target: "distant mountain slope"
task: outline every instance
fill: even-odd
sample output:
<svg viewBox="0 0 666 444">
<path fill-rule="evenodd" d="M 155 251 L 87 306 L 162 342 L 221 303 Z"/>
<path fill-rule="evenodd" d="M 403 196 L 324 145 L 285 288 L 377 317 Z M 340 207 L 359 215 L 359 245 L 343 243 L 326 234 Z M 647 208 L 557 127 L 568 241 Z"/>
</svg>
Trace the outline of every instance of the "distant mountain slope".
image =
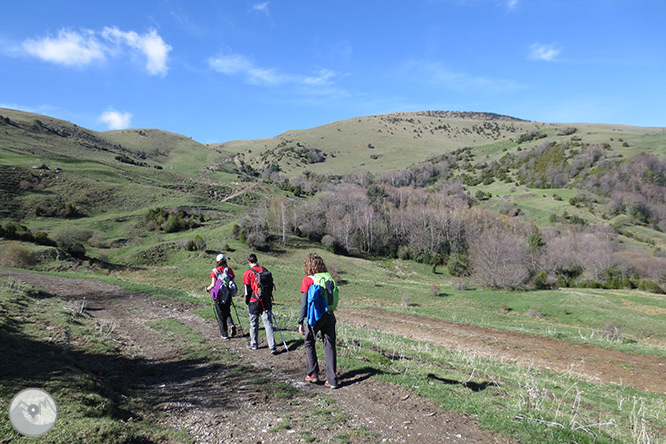
<svg viewBox="0 0 666 444">
<path fill-rule="evenodd" d="M 618 125 L 538 123 L 490 113 L 424 111 L 376 115 L 339 121 L 311 129 L 288 131 L 272 139 L 234 141 L 221 144 L 226 150 L 237 153 L 236 162 L 259 172 L 271 170 L 293 177 L 307 170 L 320 174 L 340 174 L 364 171 L 375 172 L 397 170 L 428 159 L 466 147 L 473 147 L 477 152 L 487 155 L 489 160 L 496 160 L 507 151 L 512 151 L 521 145 L 521 136 L 532 133 L 550 137 L 552 141 L 571 138 L 571 131 L 577 131 L 576 136 L 588 143 L 610 143 L 623 138 L 629 141 L 632 149 L 660 154 L 666 153 L 666 129 L 633 127 Z M 540 143 L 536 137 L 533 142 L 523 138 L 523 148 Z"/>
<path fill-rule="evenodd" d="M 105 160 L 111 155 L 124 155 L 137 160 L 151 159 L 157 163 L 166 162 L 172 151 L 181 149 L 190 150 L 207 147 L 184 136 L 159 130 L 139 129 L 99 132 L 93 131 L 65 121 L 45 116 L 3 108 L 0 108 L 0 138 L 4 148 L 25 154 L 31 154 L 53 158 L 57 157 L 96 160 Z"/>
</svg>

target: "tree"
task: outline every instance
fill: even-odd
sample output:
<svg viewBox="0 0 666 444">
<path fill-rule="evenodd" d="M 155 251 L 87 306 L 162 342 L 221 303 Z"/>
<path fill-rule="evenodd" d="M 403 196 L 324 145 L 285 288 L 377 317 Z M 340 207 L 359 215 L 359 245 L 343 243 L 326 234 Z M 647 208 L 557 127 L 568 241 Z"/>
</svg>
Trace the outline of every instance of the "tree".
<svg viewBox="0 0 666 444">
<path fill-rule="evenodd" d="M 470 260 L 473 271 L 473 278 L 482 285 L 491 288 L 505 288 L 516 289 L 525 283 L 529 276 L 529 270 L 527 265 L 528 247 L 526 239 L 503 226 L 498 224 L 486 229 L 475 239 L 470 242 Z"/>
</svg>

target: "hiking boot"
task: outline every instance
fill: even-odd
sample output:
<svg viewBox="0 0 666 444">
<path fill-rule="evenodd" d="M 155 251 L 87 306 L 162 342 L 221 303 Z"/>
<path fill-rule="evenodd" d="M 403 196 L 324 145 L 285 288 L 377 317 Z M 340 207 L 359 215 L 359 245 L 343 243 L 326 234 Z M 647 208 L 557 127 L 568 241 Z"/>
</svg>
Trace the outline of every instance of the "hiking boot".
<svg viewBox="0 0 666 444">
<path fill-rule="evenodd" d="M 330 388 L 333 389 L 337 389 L 338 387 L 338 385 L 336 384 L 330 384 L 327 380 L 325 383 L 325 386 Z"/>
<path fill-rule="evenodd" d="M 222 336 L 220 337 L 224 340 L 229 340 L 229 337 L 227 336 Z"/>
<path fill-rule="evenodd" d="M 249 344 L 245 347 L 249 350 L 257 350 L 258 348 L 258 346 L 256 345 Z"/>
<path fill-rule="evenodd" d="M 270 351 L 272 355 L 276 355 L 278 352 L 276 348 L 271 349 Z"/>
<path fill-rule="evenodd" d="M 315 372 L 313 375 L 308 375 L 305 377 L 305 381 L 310 383 L 314 383 L 318 382 L 318 376 Z"/>
</svg>

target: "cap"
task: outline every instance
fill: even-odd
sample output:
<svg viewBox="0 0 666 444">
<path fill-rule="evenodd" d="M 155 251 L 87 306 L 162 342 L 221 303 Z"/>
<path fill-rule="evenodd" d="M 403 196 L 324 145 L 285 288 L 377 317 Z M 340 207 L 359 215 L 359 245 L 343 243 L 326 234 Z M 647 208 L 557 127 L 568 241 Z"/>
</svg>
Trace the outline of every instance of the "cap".
<svg viewBox="0 0 666 444">
<path fill-rule="evenodd" d="M 216 261 L 219 262 L 225 260 L 226 260 L 226 256 L 223 254 L 218 254 L 216 258 Z"/>
</svg>

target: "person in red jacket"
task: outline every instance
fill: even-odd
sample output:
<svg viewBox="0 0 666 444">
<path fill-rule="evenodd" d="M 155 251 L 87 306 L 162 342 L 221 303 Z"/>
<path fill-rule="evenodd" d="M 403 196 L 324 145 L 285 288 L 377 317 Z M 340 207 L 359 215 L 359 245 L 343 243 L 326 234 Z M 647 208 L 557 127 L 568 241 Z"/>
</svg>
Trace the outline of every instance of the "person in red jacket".
<svg viewBox="0 0 666 444">
<path fill-rule="evenodd" d="M 249 254 L 248 259 L 249 269 L 244 272 L 243 282 L 245 290 L 246 304 L 248 307 L 250 322 L 250 342 L 246 347 L 251 350 L 258 350 L 258 342 L 259 316 L 262 319 L 266 334 L 268 345 L 272 354 L 276 354 L 277 352 L 274 336 L 270 310 L 272 309 L 272 291 L 274 287 L 271 276 L 271 283 L 270 294 L 260 298 L 255 293 L 257 289 L 258 278 L 257 273 L 261 273 L 268 270 L 258 264 L 258 260 L 255 254 Z"/>
<path fill-rule="evenodd" d="M 308 325 L 306 321 L 307 314 L 308 292 L 310 286 L 314 284 L 313 275 L 326 273 L 330 277 L 323 259 L 317 253 L 309 253 L 303 264 L 304 277 L 301 283 L 300 291 L 302 296 L 300 315 L 298 322 L 298 332 L 304 336 L 304 345 L 306 357 L 306 382 L 317 383 L 319 379 L 319 365 L 316 350 L 316 335 L 320 330 L 323 340 L 326 365 L 326 386 L 334 389 L 338 388 L 336 337 L 336 318 L 332 309 L 327 312 L 315 326 Z"/>
</svg>

